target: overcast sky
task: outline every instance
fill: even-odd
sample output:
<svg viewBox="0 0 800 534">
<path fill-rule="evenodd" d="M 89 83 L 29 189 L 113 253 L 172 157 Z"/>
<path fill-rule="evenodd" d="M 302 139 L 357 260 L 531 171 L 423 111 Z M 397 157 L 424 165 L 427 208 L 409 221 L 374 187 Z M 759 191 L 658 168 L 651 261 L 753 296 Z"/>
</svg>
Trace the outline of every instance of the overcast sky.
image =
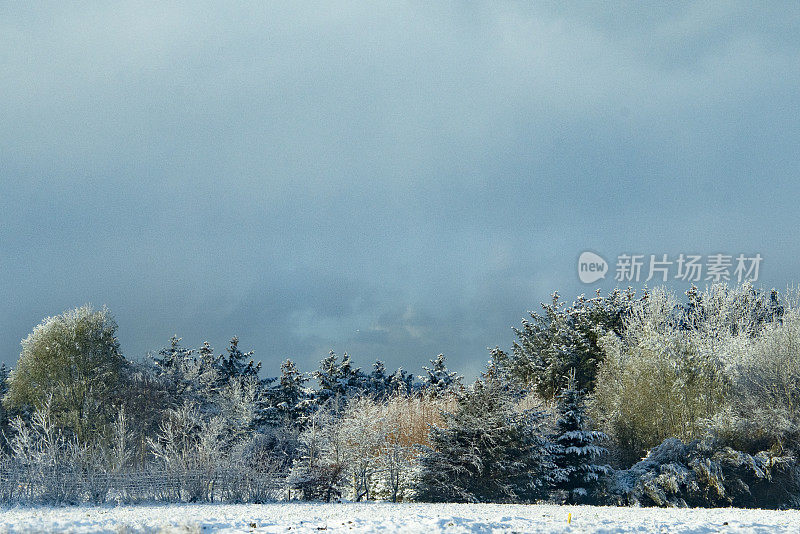
<svg viewBox="0 0 800 534">
<path fill-rule="evenodd" d="M 487 347 L 510 347 L 514 325 L 556 289 L 570 301 L 580 293 L 615 287 L 613 263 L 619 254 L 762 254 L 759 285 L 781 287 L 799 281 L 800 111 L 800 4 L 748 2 L 594 4 L 505 2 L 190 3 L 30 7 L 14 3 L 0 9 L 0 360 L 14 364 L 21 341 L 42 318 L 87 303 L 109 307 L 117 320 L 124 355 L 137 359 L 178 333 L 190 347 L 208 339 L 220 352 L 233 334 L 264 363 L 266 374 L 277 375 L 280 360 L 291 357 L 308 371 L 330 350 L 349 353 L 365 369 L 377 358 L 415 372 L 441 351 L 458 371 L 474 376 L 487 360 Z M 577 257 L 592 249 L 612 263 L 607 278 L 586 286 L 577 278 Z"/>
</svg>

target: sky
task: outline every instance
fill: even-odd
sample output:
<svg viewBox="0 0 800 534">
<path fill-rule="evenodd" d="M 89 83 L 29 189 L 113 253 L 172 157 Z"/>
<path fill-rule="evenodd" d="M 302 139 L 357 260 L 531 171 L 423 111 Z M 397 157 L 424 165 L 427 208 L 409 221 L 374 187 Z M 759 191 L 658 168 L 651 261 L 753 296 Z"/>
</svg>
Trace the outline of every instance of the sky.
<svg viewBox="0 0 800 534">
<path fill-rule="evenodd" d="M 620 254 L 762 256 L 757 286 L 781 288 L 799 282 L 800 112 L 800 4 L 793 2 L 624 3 L 536 2 L 195 2 L 2 4 L 0 18 L 0 361 L 15 364 L 22 340 L 44 318 L 87 303 L 108 307 L 116 318 L 123 354 L 134 360 L 164 346 L 175 333 L 190 347 L 208 340 L 221 352 L 235 334 L 273 376 L 287 357 L 309 371 L 331 350 L 348 354 L 365 370 L 377 359 L 415 373 L 441 352 L 453 369 L 474 377 L 486 363 L 489 347 L 509 348 L 515 337 L 512 328 L 556 290 L 569 302 L 580 294 L 622 286 L 644 287 L 644 280 L 614 280 Z M 608 261 L 609 274 L 591 285 L 579 281 L 577 260 L 588 249 Z M 689 282 L 669 279 L 676 290 L 685 290 Z"/>
</svg>

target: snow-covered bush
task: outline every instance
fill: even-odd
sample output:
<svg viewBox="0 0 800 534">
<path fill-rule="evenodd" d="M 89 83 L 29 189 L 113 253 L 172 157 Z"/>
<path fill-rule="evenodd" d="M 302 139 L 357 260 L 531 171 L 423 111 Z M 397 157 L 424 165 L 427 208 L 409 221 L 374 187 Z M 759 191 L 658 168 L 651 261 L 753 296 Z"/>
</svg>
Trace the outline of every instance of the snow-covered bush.
<svg viewBox="0 0 800 534">
<path fill-rule="evenodd" d="M 720 507 L 727 506 L 768 508 L 797 507 L 800 503 L 797 496 L 800 489 L 800 468 L 794 456 L 778 456 L 765 452 L 752 455 L 704 440 L 698 440 L 685 444 L 676 438 L 669 438 L 651 451 L 644 459 L 628 469 L 616 472 L 607 490 L 614 496 L 616 504 L 651 506 L 708 507 Z"/>
<path fill-rule="evenodd" d="M 771 448 L 780 453 L 786 450 L 800 453 L 800 347 L 800 310 L 794 307 L 786 307 L 781 321 L 769 323 L 753 335 L 729 346 L 726 352 L 726 369 L 730 385 L 729 400 L 724 410 L 718 414 L 714 421 L 713 428 L 717 435 L 739 449 L 753 451 Z"/>
<path fill-rule="evenodd" d="M 320 408 L 311 416 L 305 429 L 299 436 L 297 453 L 287 483 L 296 496 L 305 500 L 322 500 L 328 502 L 341 496 L 346 470 L 344 445 L 336 429 L 335 409 L 326 406 Z"/>
<path fill-rule="evenodd" d="M 593 416 L 615 441 L 618 464 L 630 465 L 644 455 L 646 451 L 670 437 L 688 441 L 701 438 L 717 429 L 726 429 L 730 435 L 752 432 L 743 425 L 725 426 L 724 421 L 729 420 L 749 401 L 760 403 L 776 400 L 765 393 L 757 394 L 757 388 L 780 385 L 767 377 L 788 360 L 795 342 L 777 318 L 785 315 L 784 307 L 775 301 L 776 296 L 765 297 L 745 284 L 731 288 L 715 284 L 702 293 L 693 288 L 687 294 L 689 302 L 682 306 L 675 295 L 666 289 L 657 288 L 645 299 L 635 302 L 626 316 L 622 336 L 609 332 L 598 341 L 605 354 L 598 371 L 597 383 L 592 400 Z M 785 355 L 779 364 L 775 359 L 777 354 Z"/>
</svg>

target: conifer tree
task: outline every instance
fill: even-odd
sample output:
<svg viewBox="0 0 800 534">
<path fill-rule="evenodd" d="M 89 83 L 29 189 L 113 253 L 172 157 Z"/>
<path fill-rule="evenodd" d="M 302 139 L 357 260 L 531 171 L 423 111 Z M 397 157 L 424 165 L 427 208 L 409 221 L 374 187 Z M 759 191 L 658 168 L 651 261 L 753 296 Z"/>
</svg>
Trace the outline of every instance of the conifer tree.
<svg viewBox="0 0 800 534">
<path fill-rule="evenodd" d="M 593 392 L 598 367 L 602 361 L 604 353 L 599 345 L 599 339 L 609 331 L 621 336 L 624 329 L 624 318 L 636 300 L 636 293 L 630 288 L 624 292 L 617 289 L 602 297 L 599 290 L 594 298 L 587 298 L 582 295 L 569 306 L 565 305 L 558 293 L 554 292 L 550 303 L 542 304 L 542 313 L 530 312 L 530 318 L 523 320 L 521 329 L 514 329 L 518 339 L 513 346 L 512 355 L 498 354 L 507 357 L 505 364 L 512 378 L 526 388 L 533 388 L 542 398 L 555 399 L 563 385 L 563 379 L 573 368 L 578 387 Z M 641 299 L 647 299 L 646 290 Z"/>
<path fill-rule="evenodd" d="M 438 396 L 451 390 L 460 387 L 462 378 L 458 373 L 449 371 L 446 366 L 444 354 L 439 354 L 435 360 L 429 360 L 433 367 L 422 367 L 426 374 L 422 378 L 422 387 L 425 392 L 433 396 Z"/>
<path fill-rule="evenodd" d="M 444 414 L 443 426 L 431 428 L 430 445 L 419 459 L 420 467 L 417 488 L 419 500 L 439 502 L 530 502 L 542 496 L 548 482 L 548 472 L 552 467 L 549 457 L 549 445 L 540 427 L 543 421 L 543 413 L 517 413 L 511 408 L 508 390 L 500 380 L 487 376 L 476 382 L 471 391 L 461 398 L 455 412 Z"/>
<path fill-rule="evenodd" d="M 413 374 L 407 372 L 401 368 L 398 368 L 389 379 L 389 394 L 411 395 L 414 391 L 414 378 Z"/>
<path fill-rule="evenodd" d="M 319 369 L 313 372 L 313 377 L 319 382 L 319 389 L 316 394 L 318 404 L 325 404 L 330 398 L 351 396 L 364 390 L 365 377 L 359 368 L 353 368 L 350 356 L 346 353 L 342 354 L 341 362 L 337 361 L 337 355 L 332 351 L 320 363 Z"/>
<path fill-rule="evenodd" d="M 600 478 L 610 472 L 610 466 L 596 463 L 607 451 L 602 445 L 608 438 L 603 432 L 590 430 L 583 403 L 583 392 L 577 389 L 574 372 L 570 373 L 567 387 L 558 395 L 558 417 L 552 450 L 555 467 L 553 474 L 553 488 L 563 495 L 566 502 L 571 504 L 590 503 L 600 483 Z"/>
<path fill-rule="evenodd" d="M 291 359 L 287 359 L 281 366 L 281 375 L 276 385 L 272 390 L 271 395 L 276 414 L 276 423 L 287 421 L 302 426 L 312 410 L 312 398 L 310 393 L 303 385 L 309 380 L 306 375 L 300 371 Z"/>
<path fill-rule="evenodd" d="M 261 363 L 254 363 L 253 357 L 254 351 L 242 352 L 238 345 L 239 341 L 235 335 L 231 340 L 229 347 L 224 354 L 217 359 L 216 364 L 220 372 L 220 380 L 225 383 L 233 378 L 238 379 L 246 377 L 257 377 L 261 367 Z"/>
<path fill-rule="evenodd" d="M 384 399 L 388 395 L 389 389 L 389 382 L 391 377 L 387 375 L 384 362 L 380 360 L 377 360 L 373 365 L 373 371 L 366 377 L 365 384 L 365 389 L 367 393 L 377 399 Z"/>
</svg>

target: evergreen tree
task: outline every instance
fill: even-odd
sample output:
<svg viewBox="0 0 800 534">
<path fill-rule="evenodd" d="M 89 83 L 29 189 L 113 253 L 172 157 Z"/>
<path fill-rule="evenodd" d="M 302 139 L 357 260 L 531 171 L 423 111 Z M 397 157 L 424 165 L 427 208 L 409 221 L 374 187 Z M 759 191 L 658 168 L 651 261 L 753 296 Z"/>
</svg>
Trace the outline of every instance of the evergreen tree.
<svg viewBox="0 0 800 534">
<path fill-rule="evenodd" d="M 168 402 L 176 406 L 182 403 L 182 398 L 187 388 L 186 375 L 187 365 L 191 364 L 194 353 L 192 349 L 185 348 L 180 345 L 181 339 L 173 334 L 169 346 L 161 349 L 156 356 L 152 357 L 155 377 L 160 381 L 167 396 Z"/>
<path fill-rule="evenodd" d="M 603 298 L 598 291 L 595 297 L 590 299 L 582 295 L 570 306 L 565 306 L 557 292 L 553 293 L 551 304 L 542 304 L 543 314 L 530 313 L 530 319 L 523 320 L 521 329 L 514 329 L 518 339 L 513 346 L 513 353 L 507 357 L 506 365 L 511 377 L 527 388 L 533 388 L 544 399 L 555 399 L 563 385 L 562 379 L 574 368 L 578 389 L 593 390 L 599 365 L 603 358 L 603 351 L 599 345 L 600 338 L 609 331 L 621 336 L 624 329 L 624 318 L 631 308 L 636 298 L 635 292 L 630 288 L 624 292 L 616 289 Z M 647 299 L 646 291 L 640 299 Z"/>
<path fill-rule="evenodd" d="M 215 412 L 216 397 L 224 385 L 220 378 L 219 368 L 217 364 L 218 358 L 214 353 L 213 347 L 206 340 L 201 347 L 193 352 L 194 356 L 184 361 L 180 371 L 183 384 L 182 389 L 181 404 L 188 402 L 196 404 L 204 412 Z"/>
<path fill-rule="evenodd" d="M 556 433 L 552 450 L 555 467 L 553 474 L 553 488 L 559 492 L 566 494 L 565 499 L 568 504 L 591 503 L 593 496 L 600 483 L 600 478 L 610 472 L 610 466 L 595 463 L 608 451 L 600 445 L 609 438 L 602 432 L 589 430 L 583 404 L 583 393 L 577 389 L 573 371 L 569 378 L 568 385 L 558 396 L 558 409 L 559 417 L 556 424 Z"/>
<path fill-rule="evenodd" d="M 230 345 L 225 354 L 219 357 L 216 361 L 220 374 L 220 380 L 224 383 L 232 379 L 241 379 L 247 377 L 258 377 L 261 366 L 260 362 L 255 364 L 253 358 L 254 351 L 250 351 L 246 353 L 242 352 L 238 345 L 239 341 L 235 335 L 230 341 Z"/>
<path fill-rule="evenodd" d="M 341 362 L 337 362 L 337 355 L 332 351 L 321 362 L 318 370 L 313 372 L 313 377 L 319 382 L 319 389 L 316 394 L 318 404 L 325 404 L 330 398 L 350 396 L 362 392 L 364 388 L 365 377 L 359 368 L 353 368 L 350 357 L 347 353 L 342 354 Z"/>
<path fill-rule="evenodd" d="M 281 375 L 276 386 L 272 390 L 271 394 L 275 412 L 275 423 L 289 421 L 293 424 L 302 426 L 312 410 L 312 395 L 303 385 L 308 381 L 308 377 L 300 371 L 292 360 L 288 359 L 281 365 Z"/>
<path fill-rule="evenodd" d="M 521 414 L 512 409 L 508 391 L 500 381 L 489 376 L 475 383 L 470 392 L 459 400 L 459 404 L 454 413 L 445 413 L 442 427 L 433 427 L 430 432 L 430 445 L 419 459 L 420 468 L 417 487 L 419 500 L 445 502 L 530 502 L 542 496 L 548 482 L 548 472 L 552 467 L 549 457 L 549 444 L 541 430 L 544 414 L 534 412 Z"/>
<path fill-rule="evenodd" d="M 389 379 L 389 388 L 388 393 L 393 395 L 397 394 L 404 395 L 409 395 L 413 393 L 415 389 L 414 378 L 413 374 L 407 372 L 401 368 L 398 368 Z"/>
<path fill-rule="evenodd" d="M 153 357 L 153 361 L 160 374 L 164 375 L 169 374 L 180 367 L 180 365 L 191 357 L 194 351 L 190 349 L 185 348 L 180 345 L 181 339 L 177 335 L 173 335 L 170 340 L 170 345 L 158 351 L 158 355 Z"/>
<path fill-rule="evenodd" d="M 430 360 L 432 368 L 422 367 L 426 374 L 422 378 L 422 389 L 431 396 L 438 396 L 461 386 L 462 377 L 455 372 L 450 372 L 447 368 L 445 362 L 445 358 L 443 354 L 439 354 L 435 360 Z"/>
<path fill-rule="evenodd" d="M 385 399 L 390 389 L 390 377 L 386 372 L 385 364 L 382 361 L 378 360 L 373 364 L 373 371 L 366 377 L 365 386 L 366 393 L 377 399 Z"/>
<path fill-rule="evenodd" d="M 209 373 L 213 370 L 215 375 L 218 368 L 218 357 L 214 355 L 214 350 L 208 341 L 205 341 L 201 347 L 197 351 L 197 356 L 196 360 L 199 367 L 198 371 L 202 374 Z"/>
</svg>

